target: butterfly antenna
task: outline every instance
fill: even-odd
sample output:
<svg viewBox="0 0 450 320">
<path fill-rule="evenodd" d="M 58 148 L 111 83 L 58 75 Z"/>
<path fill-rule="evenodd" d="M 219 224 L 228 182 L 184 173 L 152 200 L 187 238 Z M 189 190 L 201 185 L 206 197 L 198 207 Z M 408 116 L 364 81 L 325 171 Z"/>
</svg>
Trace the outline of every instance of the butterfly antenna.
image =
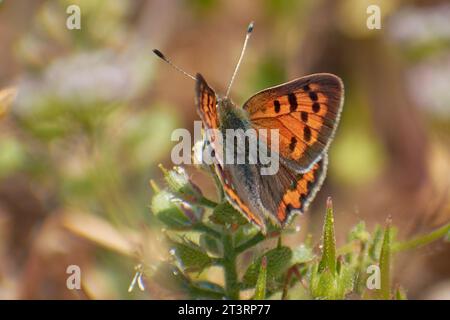
<svg viewBox="0 0 450 320">
<path fill-rule="evenodd" d="M 245 52 L 247 44 L 253 30 L 254 26 L 254 22 L 252 21 L 248 26 L 246 35 L 242 50 L 237 64 L 227 89 L 225 97 L 228 97 L 230 91 L 238 70 L 239 68 Z"/>
<path fill-rule="evenodd" d="M 196 81 L 196 78 L 179 67 L 174 64 L 160 51 L 156 49 L 154 49 L 152 50 L 154 54 L 167 63 L 176 70 L 180 72 L 186 76 Z"/>
</svg>

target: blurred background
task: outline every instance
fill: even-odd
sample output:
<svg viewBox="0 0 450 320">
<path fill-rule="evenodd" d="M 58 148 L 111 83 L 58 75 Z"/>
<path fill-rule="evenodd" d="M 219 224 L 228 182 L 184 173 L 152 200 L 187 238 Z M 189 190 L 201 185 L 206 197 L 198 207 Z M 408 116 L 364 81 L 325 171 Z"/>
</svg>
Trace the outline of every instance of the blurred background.
<svg viewBox="0 0 450 320">
<path fill-rule="evenodd" d="M 319 1 L 275 0 L 248 1 L 238 0 L 154 0 L 150 1 L 102 0 L 2 0 L 0 6 L 0 89 L 15 85 L 19 92 L 11 107 L 0 112 L 0 299 L 85 299 L 178 298 L 171 291 L 148 282 L 146 291 L 126 291 L 135 273 L 134 267 L 143 260 L 156 264 L 167 255 L 158 225 L 148 210 L 151 197 L 150 179 L 162 181 L 159 162 L 170 168 L 171 130 L 182 127 L 193 131 L 193 121 L 198 119 L 194 106 L 194 83 L 173 70 L 152 55 L 151 49 L 157 48 L 190 73 L 201 72 L 218 93 L 224 92 L 238 58 L 248 22 L 255 20 L 255 29 L 231 95 L 238 105 L 260 89 L 315 72 L 331 72 L 341 77 L 345 85 L 345 103 L 340 126 L 331 148 L 328 177 L 308 213 L 294 221 L 302 230 L 286 240 L 297 244 L 310 232 L 317 239 L 320 235 L 326 197 L 332 195 L 335 207 L 338 243 L 342 242 L 350 227 L 363 219 L 370 229 L 392 216 L 401 240 L 428 231 L 450 220 L 449 188 L 450 184 L 450 6 L 449 1 L 389 0 L 323 0 Z M 450 244 L 441 242 L 396 258 L 394 282 L 405 286 L 409 298 L 450 298 Z M 82 269 L 83 290 L 68 290 L 66 268 L 73 263 Z M 75 3 L 81 8 L 81 30 L 66 29 L 67 7 Z M 367 6 L 377 4 L 381 10 L 381 30 L 367 28 Z M 186 169 L 209 197 L 214 198 L 213 184 L 208 177 L 191 168 Z"/>
</svg>

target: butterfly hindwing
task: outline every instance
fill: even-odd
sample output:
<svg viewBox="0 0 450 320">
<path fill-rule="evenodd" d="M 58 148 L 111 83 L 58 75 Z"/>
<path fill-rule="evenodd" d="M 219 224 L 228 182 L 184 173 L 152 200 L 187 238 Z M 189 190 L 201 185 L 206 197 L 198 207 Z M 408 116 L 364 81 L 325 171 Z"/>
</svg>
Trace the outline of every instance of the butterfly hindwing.
<svg viewBox="0 0 450 320">
<path fill-rule="evenodd" d="M 225 165 L 224 167 L 216 164 L 216 172 L 220 177 L 225 195 L 229 203 L 237 210 L 244 214 L 248 221 L 258 226 L 264 234 L 266 230 L 266 224 L 263 217 L 258 213 L 262 210 L 258 201 L 259 197 L 255 189 L 259 189 L 259 186 L 254 184 L 243 184 L 242 182 L 236 183 L 236 173 L 239 173 L 239 168 L 242 168 L 242 165 L 236 166 Z"/>
<path fill-rule="evenodd" d="M 312 169 L 305 173 L 301 173 L 295 176 L 291 184 L 284 191 L 281 202 L 279 202 L 276 215 L 278 220 L 284 226 L 290 219 L 295 212 L 299 212 L 303 213 L 308 207 L 310 203 L 314 198 L 317 192 L 320 188 L 326 176 L 328 157 L 326 153 L 322 158 L 313 165 Z"/>
<path fill-rule="evenodd" d="M 315 195 L 320 188 L 326 176 L 327 163 L 328 159 L 326 153 L 312 167 L 310 170 L 304 173 L 299 173 L 293 170 L 288 166 L 281 164 L 277 175 L 260 175 L 256 183 L 260 186 L 259 194 L 259 198 L 264 208 L 264 212 L 268 218 L 276 224 L 284 227 L 291 219 L 295 213 L 304 213 L 308 207 L 310 202 L 314 199 Z"/>
<path fill-rule="evenodd" d="M 279 135 L 279 151 L 281 160 L 297 172 L 306 172 L 316 163 L 327 150 L 332 139 L 339 120 L 343 102 L 343 83 L 339 78 L 331 74 L 324 73 L 306 76 L 275 87 L 264 90 L 256 94 L 247 101 L 243 107 L 248 113 L 253 127 L 257 129 L 278 129 Z M 267 140 L 270 145 L 270 131 Z"/>
</svg>

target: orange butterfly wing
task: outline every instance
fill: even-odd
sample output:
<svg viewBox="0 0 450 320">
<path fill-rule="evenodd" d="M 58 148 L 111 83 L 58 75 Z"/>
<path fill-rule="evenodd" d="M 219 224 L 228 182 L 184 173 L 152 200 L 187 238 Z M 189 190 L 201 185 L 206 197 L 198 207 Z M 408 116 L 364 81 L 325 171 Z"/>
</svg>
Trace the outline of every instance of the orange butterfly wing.
<svg viewBox="0 0 450 320">
<path fill-rule="evenodd" d="M 196 101 L 197 111 L 203 123 L 207 129 L 218 129 L 219 125 L 219 121 L 217 111 L 217 100 L 216 95 L 213 89 L 209 87 L 205 80 L 201 74 L 197 74 L 196 79 Z"/>
<path fill-rule="evenodd" d="M 247 101 L 243 107 L 248 113 L 253 127 L 257 129 L 279 129 L 279 152 L 282 160 L 290 167 L 296 171 L 303 172 L 308 172 L 327 150 L 332 139 L 338 123 L 343 103 L 343 83 L 337 76 L 325 73 L 306 76 L 275 87 L 264 90 L 256 94 Z M 270 130 L 265 139 L 270 147 Z"/>
<path fill-rule="evenodd" d="M 261 175 L 257 182 L 260 186 L 260 198 L 265 209 L 267 217 L 271 219 L 274 223 L 283 227 L 289 222 L 294 213 L 303 213 L 305 211 L 324 181 L 326 175 L 327 163 L 327 154 L 325 154 L 312 166 L 311 170 L 304 173 L 298 173 L 285 165 L 281 164 L 276 175 Z"/>
<path fill-rule="evenodd" d="M 219 120 L 217 110 L 217 100 L 215 92 L 206 82 L 201 74 L 197 74 L 196 79 L 196 99 L 197 111 L 206 129 L 219 129 Z M 232 183 L 233 181 L 230 173 L 216 160 L 214 163 L 214 167 L 217 175 L 222 183 L 223 189 L 228 201 L 239 211 L 243 212 L 249 221 L 259 226 L 264 232 L 265 228 L 265 224 L 261 217 L 253 213 L 245 201 L 238 194 Z M 223 147 L 217 143 L 218 140 L 216 136 L 217 131 L 209 131 L 208 134 L 207 139 L 216 154 L 224 151 L 219 149 Z"/>
<path fill-rule="evenodd" d="M 317 192 L 320 188 L 326 176 L 327 163 L 328 159 L 326 153 L 322 158 L 313 165 L 312 169 L 305 173 L 295 176 L 289 188 L 284 193 L 276 211 L 277 219 L 283 227 L 287 223 L 292 215 L 295 211 L 304 212 L 314 198 Z"/>
</svg>

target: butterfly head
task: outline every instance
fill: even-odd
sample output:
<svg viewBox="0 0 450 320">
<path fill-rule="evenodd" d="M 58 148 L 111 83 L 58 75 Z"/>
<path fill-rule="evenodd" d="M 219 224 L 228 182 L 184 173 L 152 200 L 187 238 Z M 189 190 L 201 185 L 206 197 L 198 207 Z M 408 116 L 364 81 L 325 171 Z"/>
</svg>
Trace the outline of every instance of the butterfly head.
<svg viewBox="0 0 450 320">
<path fill-rule="evenodd" d="M 235 105 L 229 97 L 224 97 L 218 96 L 217 99 L 217 108 L 219 116 L 219 117 L 223 119 L 224 118 L 234 110 L 236 109 L 236 106 Z"/>
<path fill-rule="evenodd" d="M 237 107 L 235 105 L 229 97 L 220 97 L 220 95 L 217 99 L 217 106 L 219 110 L 228 111 L 232 110 L 233 109 Z"/>
<path fill-rule="evenodd" d="M 239 107 L 228 97 L 218 97 L 217 103 L 217 107 L 220 120 L 222 125 L 227 124 L 232 127 L 234 127 L 242 121 L 248 121 L 248 115 L 244 109 Z M 234 122 L 234 125 L 230 124 Z"/>
</svg>

